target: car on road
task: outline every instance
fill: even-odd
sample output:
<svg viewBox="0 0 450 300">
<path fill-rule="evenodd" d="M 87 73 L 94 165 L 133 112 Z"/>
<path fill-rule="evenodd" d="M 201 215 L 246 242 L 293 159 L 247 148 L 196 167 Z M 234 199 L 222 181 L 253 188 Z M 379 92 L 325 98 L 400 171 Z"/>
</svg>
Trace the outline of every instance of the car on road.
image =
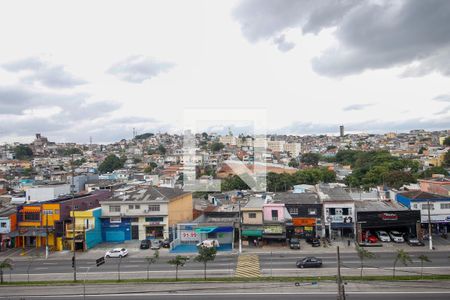
<svg viewBox="0 0 450 300">
<path fill-rule="evenodd" d="M 150 241 L 148 240 L 142 240 L 140 244 L 140 249 L 149 249 L 150 247 Z"/>
<path fill-rule="evenodd" d="M 376 234 L 380 241 L 383 242 L 390 242 L 391 240 L 391 239 L 386 231 L 377 231 Z"/>
<path fill-rule="evenodd" d="M 376 243 L 378 242 L 378 238 L 374 235 L 372 235 L 368 232 L 363 232 L 362 235 L 362 240 L 363 242 Z"/>
<path fill-rule="evenodd" d="M 161 246 L 162 242 L 158 239 L 155 239 L 151 240 L 151 247 L 149 247 L 153 250 L 157 250 L 161 248 Z"/>
<path fill-rule="evenodd" d="M 320 240 L 316 237 L 308 237 L 306 240 L 306 242 L 312 245 L 312 247 L 320 247 L 321 245 Z"/>
<path fill-rule="evenodd" d="M 169 239 L 166 239 L 162 241 L 161 246 L 164 248 L 170 248 L 170 243 Z"/>
<path fill-rule="evenodd" d="M 425 244 L 421 241 L 414 235 L 413 234 L 409 234 L 404 236 L 405 239 L 407 244 L 411 246 L 424 246 Z"/>
<path fill-rule="evenodd" d="M 106 252 L 105 257 L 108 258 L 120 258 L 124 257 L 128 255 L 128 250 L 124 248 L 117 248 L 110 250 Z"/>
<path fill-rule="evenodd" d="M 299 268 L 314 268 L 321 267 L 322 265 L 322 261 L 320 258 L 312 257 L 308 257 L 301 259 L 297 260 L 296 265 Z"/>
<path fill-rule="evenodd" d="M 208 248 L 215 247 L 219 247 L 220 245 L 218 240 L 214 239 L 208 239 L 201 242 L 196 245 L 198 247 Z"/>
<path fill-rule="evenodd" d="M 297 238 L 291 238 L 289 242 L 289 245 L 290 249 L 300 249 L 300 240 Z"/>
<path fill-rule="evenodd" d="M 405 242 L 403 235 L 403 233 L 396 231 L 391 231 L 390 230 L 389 235 L 392 240 L 393 241 L 397 243 L 401 243 Z"/>
</svg>

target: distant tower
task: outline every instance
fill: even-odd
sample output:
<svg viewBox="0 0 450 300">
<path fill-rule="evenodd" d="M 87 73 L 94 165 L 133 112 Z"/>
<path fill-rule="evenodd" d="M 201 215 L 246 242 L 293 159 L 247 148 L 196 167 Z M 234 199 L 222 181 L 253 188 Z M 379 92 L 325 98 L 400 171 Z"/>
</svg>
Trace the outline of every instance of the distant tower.
<svg viewBox="0 0 450 300">
<path fill-rule="evenodd" d="M 133 130 L 133 140 L 136 136 L 136 131 L 134 127 Z"/>
<path fill-rule="evenodd" d="M 90 145 L 92 145 L 92 136 L 90 136 Z"/>
<path fill-rule="evenodd" d="M 340 137 L 344 137 L 344 125 L 341 125 L 340 128 Z"/>
</svg>

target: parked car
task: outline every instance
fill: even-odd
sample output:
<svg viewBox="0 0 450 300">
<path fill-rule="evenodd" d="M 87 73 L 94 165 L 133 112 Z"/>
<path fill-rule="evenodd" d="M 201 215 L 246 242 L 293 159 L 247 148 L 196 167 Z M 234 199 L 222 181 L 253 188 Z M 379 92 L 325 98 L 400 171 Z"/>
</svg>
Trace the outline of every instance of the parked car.
<svg viewBox="0 0 450 300">
<path fill-rule="evenodd" d="M 300 240 L 297 238 L 291 238 L 289 244 L 290 249 L 300 249 Z"/>
<path fill-rule="evenodd" d="M 170 248 L 170 243 L 169 239 L 166 239 L 161 242 L 161 246 L 164 248 Z"/>
<path fill-rule="evenodd" d="M 218 240 L 212 239 L 208 239 L 210 240 L 205 240 L 197 244 L 196 246 L 199 247 L 209 248 L 214 247 L 219 247 L 220 245 Z"/>
<path fill-rule="evenodd" d="M 140 249 L 149 249 L 150 247 L 150 241 L 148 240 L 142 240 L 140 244 Z"/>
<path fill-rule="evenodd" d="M 153 250 L 157 250 L 161 248 L 161 244 L 162 242 L 158 239 L 154 239 L 152 240 L 151 241 L 151 249 Z"/>
<path fill-rule="evenodd" d="M 301 259 L 297 260 L 296 265 L 299 268 L 304 268 L 321 267 L 322 265 L 322 261 L 320 258 L 312 257 L 308 257 Z"/>
<path fill-rule="evenodd" d="M 362 235 L 362 240 L 363 242 L 376 243 L 378 242 L 378 238 L 374 235 L 372 235 L 368 232 L 363 232 Z"/>
<path fill-rule="evenodd" d="M 380 241 L 383 242 L 390 242 L 391 240 L 391 239 L 386 231 L 377 231 L 376 234 Z"/>
<path fill-rule="evenodd" d="M 105 257 L 108 258 L 120 258 L 124 257 L 128 255 L 128 250 L 124 248 L 117 248 L 110 250 L 106 252 Z"/>
<path fill-rule="evenodd" d="M 424 243 L 418 239 L 415 235 L 411 234 L 407 235 L 405 235 L 405 239 L 408 245 L 413 246 L 424 246 Z"/>
<path fill-rule="evenodd" d="M 392 240 L 393 241 L 397 243 L 401 243 L 405 242 L 404 238 L 403 237 L 403 233 L 396 231 L 391 231 L 390 230 L 389 235 Z"/>
<path fill-rule="evenodd" d="M 314 237 L 308 237 L 306 240 L 306 242 L 312 245 L 312 247 L 320 247 L 321 245 L 320 240 L 318 238 Z"/>
</svg>

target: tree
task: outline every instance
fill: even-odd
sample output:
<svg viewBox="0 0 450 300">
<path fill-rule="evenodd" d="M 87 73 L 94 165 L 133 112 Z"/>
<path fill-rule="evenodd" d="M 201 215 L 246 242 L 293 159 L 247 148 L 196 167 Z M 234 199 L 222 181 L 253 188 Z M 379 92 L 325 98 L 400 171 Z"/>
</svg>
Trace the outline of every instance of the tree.
<svg viewBox="0 0 450 300">
<path fill-rule="evenodd" d="M 299 163 L 296 159 L 292 158 L 288 164 L 289 168 L 290 167 L 298 168 L 299 167 Z"/>
<path fill-rule="evenodd" d="M 448 171 L 443 167 L 439 167 L 435 166 L 427 169 L 419 174 L 419 178 L 428 178 L 432 177 L 433 174 L 442 174 L 446 176 L 448 175 Z"/>
<path fill-rule="evenodd" d="M 241 177 L 236 175 L 233 175 L 226 178 L 222 181 L 221 186 L 222 191 L 237 190 L 249 190 L 250 188 L 244 181 Z"/>
<path fill-rule="evenodd" d="M 363 275 L 364 259 L 370 259 L 375 258 L 375 254 L 359 246 L 356 247 L 356 248 L 358 256 L 360 260 L 361 266 L 360 270 L 360 274 L 361 280 Z"/>
<path fill-rule="evenodd" d="M 15 158 L 19 160 L 24 160 L 29 159 L 33 157 L 33 153 L 31 148 L 27 145 L 20 144 L 14 148 Z"/>
<path fill-rule="evenodd" d="M 13 269 L 13 261 L 11 259 L 7 258 L 0 262 L 0 284 L 3 284 L 4 282 L 4 276 L 3 278 L 4 273 L 4 269 L 8 269 L 11 270 Z"/>
<path fill-rule="evenodd" d="M 206 275 L 207 263 L 210 261 L 214 261 L 217 251 L 215 247 L 200 247 L 198 253 L 199 251 L 198 256 L 196 256 L 194 260 L 198 262 L 200 262 L 204 264 L 204 278 L 206 281 Z"/>
<path fill-rule="evenodd" d="M 405 266 L 409 265 L 408 264 L 408 263 L 412 263 L 412 259 L 410 255 L 405 251 L 403 249 L 399 249 L 398 251 L 397 249 L 397 254 L 394 261 L 393 270 L 393 277 L 395 277 L 396 266 L 399 261 Z"/>
<path fill-rule="evenodd" d="M 158 151 L 161 155 L 165 155 L 167 151 L 165 147 L 161 144 L 158 146 Z"/>
<path fill-rule="evenodd" d="M 450 146 L 450 136 L 449 136 L 445 138 L 443 142 L 443 145 L 446 146 Z"/>
<path fill-rule="evenodd" d="M 99 172 L 102 173 L 109 173 L 115 170 L 122 168 L 124 165 L 125 159 L 122 159 L 113 154 L 109 154 L 105 159 L 100 165 L 99 168 Z"/>
<path fill-rule="evenodd" d="M 320 159 L 320 155 L 315 153 L 304 153 L 301 158 L 301 162 L 307 165 L 317 166 Z"/>
<path fill-rule="evenodd" d="M 182 255 L 177 255 L 176 257 L 168 261 L 167 263 L 175 266 L 176 270 L 176 282 L 178 279 L 178 273 L 179 267 L 183 267 L 189 259 L 189 257 L 181 256 Z"/>
<path fill-rule="evenodd" d="M 421 278 L 423 278 L 423 266 L 424 262 L 431 262 L 431 260 L 425 255 L 423 254 L 418 257 L 421 262 Z"/>
<path fill-rule="evenodd" d="M 210 147 L 211 147 L 211 151 L 216 152 L 217 152 L 223 149 L 226 146 L 223 143 L 219 142 L 215 142 L 213 143 L 212 143 Z"/>
<path fill-rule="evenodd" d="M 143 133 L 145 134 L 137 135 L 136 135 L 134 139 L 136 140 L 147 139 L 155 135 L 152 133 Z"/>
<path fill-rule="evenodd" d="M 450 150 L 448 150 L 444 157 L 444 160 L 443 165 L 447 167 L 450 167 Z"/>
<path fill-rule="evenodd" d="M 147 280 L 149 280 L 149 273 L 150 265 L 156 263 L 159 257 L 159 252 L 157 249 L 153 254 L 153 256 L 149 256 L 144 259 L 147 261 Z"/>
</svg>

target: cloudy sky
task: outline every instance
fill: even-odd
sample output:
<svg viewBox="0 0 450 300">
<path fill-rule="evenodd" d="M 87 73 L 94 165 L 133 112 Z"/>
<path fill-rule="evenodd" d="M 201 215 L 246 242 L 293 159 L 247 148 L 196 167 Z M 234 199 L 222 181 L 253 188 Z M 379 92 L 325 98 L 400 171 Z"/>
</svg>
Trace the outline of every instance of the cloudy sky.
<svg viewBox="0 0 450 300">
<path fill-rule="evenodd" d="M 184 1 L 19 1 L 0 3 L 0 142 L 31 141 L 35 133 L 39 132 L 55 141 L 88 142 L 91 135 L 94 142 L 108 142 L 131 137 L 134 127 L 139 132 L 177 132 L 183 129 L 186 110 L 196 110 L 199 123 L 206 118 L 211 129 L 239 128 L 239 122 L 229 116 L 241 109 L 243 122 L 254 112 L 266 111 L 268 131 L 291 134 L 338 133 L 338 126 L 343 123 L 350 132 L 369 132 L 406 131 L 412 129 L 450 129 L 450 0 L 371 1 L 293 0 Z M 217 124 L 211 124 L 211 117 L 203 118 L 205 113 L 217 115 Z"/>
</svg>

